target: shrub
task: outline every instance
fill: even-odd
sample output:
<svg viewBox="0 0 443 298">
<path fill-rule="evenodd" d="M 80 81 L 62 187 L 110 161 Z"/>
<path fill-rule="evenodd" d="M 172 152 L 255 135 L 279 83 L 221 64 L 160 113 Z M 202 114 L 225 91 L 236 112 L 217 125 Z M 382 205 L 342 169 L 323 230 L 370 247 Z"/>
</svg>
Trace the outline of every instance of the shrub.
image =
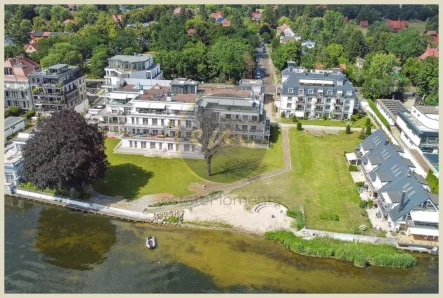
<svg viewBox="0 0 443 298">
<path fill-rule="evenodd" d="M 365 135 L 367 136 L 371 135 L 372 131 L 371 133 L 371 126 L 367 126 L 365 131 Z"/>
<path fill-rule="evenodd" d="M 439 181 L 437 177 L 434 174 L 430 168 L 427 174 L 426 179 L 426 180 L 429 184 L 431 192 L 437 194 L 439 193 Z"/>
<path fill-rule="evenodd" d="M 360 201 L 359 205 L 361 209 L 362 208 L 363 209 L 367 207 L 368 203 L 367 201 Z"/>
<path fill-rule="evenodd" d="M 358 167 L 355 165 L 349 165 L 348 169 L 350 169 L 348 170 L 354 172 L 358 171 Z"/>
<path fill-rule="evenodd" d="M 374 206 L 374 202 L 371 200 L 369 200 L 368 203 L 368 207 L 371 208 Z"/>
<path fill-rule="evenodd" d="M 371 122 L 369 118 L 367 118 L 365 124 L 366 128 L 367 127 L 371 125 Z"/>
<path fill-rule="evenodd" d="M 322 213 L 320 215 L 320 219 L 326 220 L 339 221 L 339 216 L 334 214 Z"/>
<path fill-rule="evenodd" d="M 353 122 L 359 121 L 358 120 L 358 119 L 357 115 L 351 115 L 350 121 Z"/>
<path fill-rule="evenodd" d="M 299 122 L 297 122 L 297 130 L 300 131 L 302 130 L 302 124 Z"/>
<path fill-rule="evenodd" d="M 308 240 L 298 237 L 289 231 L 279 230 L 281 231 L 269 231 L 265 233 L 265 238 L 271 240 L 276 240 L 281 242 L 289 249 L 296 253 L 320 257 L 332 257 L 354 263 L 356 266 L 365 266 L 368 264 L 377 266 L 394 267 L 410 267 L 416 265 L 416 258 L 406 253 L 400 252 L 393 246 L 387 245 L 377 245 L 369 243 L 356 243 L 333 239 L 320 237 Z"/>
<path fill-rule="evenodd" d="M 364 182 L 357 182 L 354 184 L 358 187 L 363 187 L 364 186 Z"/>
<path fill-rule="evenodd" d="M 349 124 L 346 126 L 346 134 L 350 134 L 351 132 L 351 128 Z"/>
<path fill-rule="evenodd" d="M 297 118 L 296 115 L 293 115 L 292 118 L 292 122 L 297 122 Z"/>
<path fill-rule="evenodd" d="M 5 117 L 12 116 L 20 116 L 22 113 L 22 109 L 20 107 L 16 106 L 11 106 L 6 110 L 5 111 Z"/>
<path fill-rule="evenodd" d="M 165 219 L 166 222 L 174 223 L 178 223 L 179 221 L 179 217 L 175 216 L 172 216 Z"/>
<path fill-rule="evenodd" d="M 367 101 L 369 105 L 374 112 L 380 120 L 385 126 L 390 132 L 390 125 L 383 115 L 380 112 L 373 101 L 371 99 L 367 99 Z"/>
<path fill-rule="evenodd" d="M 299 210 L 288 210 L 287 212 L 287 216 L 294 218 L 296 218 L 296 224 L 297 230 L 301 230 L 304 226 L 304 222 L 303 213 Z"/>
<path fill-rule="evenodd" d="M 283 112 L 281 112 L 281 118 L 286 118 L 286 114 Z"/>
<path fill-rule="evenodd" d="M 365 137 L 366 137 L 364 128 L 362 128 L 360 132 L 359 137 L 361 139 L 365 139 Z"/>
</svg>

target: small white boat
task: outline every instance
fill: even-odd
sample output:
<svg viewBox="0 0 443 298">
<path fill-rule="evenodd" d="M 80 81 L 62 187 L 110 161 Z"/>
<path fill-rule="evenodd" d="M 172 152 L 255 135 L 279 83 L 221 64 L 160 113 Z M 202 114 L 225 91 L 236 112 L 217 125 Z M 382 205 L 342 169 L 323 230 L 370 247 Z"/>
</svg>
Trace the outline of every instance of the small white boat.
<svg viewBox="0 0 443 298">
<path fill-rule="evenodd" d="M 146 247 L 152 249 L 156 247 L 156 241 L 155 237 L 151 236 L 147 237 L 146 237 L 145 241 L 146 245 Z"/>
</svg>

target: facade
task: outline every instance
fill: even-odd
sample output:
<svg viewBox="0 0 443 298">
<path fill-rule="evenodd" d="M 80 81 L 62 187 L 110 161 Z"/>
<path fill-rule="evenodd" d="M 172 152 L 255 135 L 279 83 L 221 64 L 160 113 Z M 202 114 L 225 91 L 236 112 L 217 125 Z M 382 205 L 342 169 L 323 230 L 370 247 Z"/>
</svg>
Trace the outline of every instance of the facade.
<svg viewBox="0 0 443 298">
<path fill-rule="evenodd" d="M 134 54 L 133 56 L 129 55 L 117 55 L 108 59 L 108 67 L 105 68 L 105 85 L 102 86 L 108 91 L 117 90 L 125 84 L 125 79 L 135 78 L 136 79 L 161 79 L 162 75 L 159 64 L 155 64 L 153 60 L 153 56 L 149 54 Z"/>
<path fill-rule="evenodd" d="M 32 95 L 28 77 L 29 73 L 33 72 L 41 68 L 38 63 L 23 57 L 19 56 L 15 58 L 9 58 L 5 61 L 4 68 L 4 107 L 7 108 L 11 106 L 17 106 L 28 111 L 34 107 Z"/>
<path fill-rule="evenodd" d="M 24 130 L 26 126 L 26 117 L 9 117 L 5 119 L 4 124 L 4 129 L 5 143 L 7 139 L 7 138 L 17 132 Z"/>
<path fill-rule="evenodd" d="M 430 106 L 413 106 L 410 112 L 406 110 L 399 112 L 397 116 L 397 125 L 401 131 L 401 139 L 409 148 L 418 149 L 424 153 L 431 153 L 438 154 L 439 128 L 439 114 L 438 107 Z"/>
<path fill-rule="evenodd" d="M 301 45 L 306 48 L 311 49 L 315 48 L 315 42 L 314 42 L 310 40 L 306 40 L 304 41 L 303 41 Z"/>
<path fill-rule="evenodd" d="M 35 43 L 29 44 L 24 45 L 24 47 L 25 53 L 29 55 L 33 53 L 38 51 L 38 42 L 33 42 Z"/>
<path fill-rule="evenodd" d="M 421 176 L 414 172 L 415 168 L 412 162 L 406 158 L 401 147 L 391 144 L 387 139 L 381 130 L 377 130 L 357 146 L 355 152 L 361 161 L 361 171 L 365 175 L 369 195 L 377 205 L 378 210 L 377 216 L 387 220 L 390 231 L 398 231 L 403 230 L 409 235 L 421 237 L 438 237 L 438 224 L 439 206 L 438 197 L 429 192 L 429 186 L 426 180 Z"/>
<path fill-rule="evenodd" d="M 193 158 L 204 158 L 199 151 L 199 145 L 194 143 L 191 139 L 191 134 L 197 127 L 197 113 L 199 109 L 211 109 L 223 129 L 231 129 L 232 135 L 258 143 L 264 143 L 269 141 L 270 124 L 265 115 L 263 104 L 252 90 L 245 90 L 228 88 L 212 89 L 214 88 L 199 89 L 197 82 L 185 79 L 176 79 L 167 86 L 156 85 L 149 89 L 141 90 L 129 85 L 105 95 L 106 99 L 106 105 L 92 108 L 86 117 L 89 123 L 96 123 L 106 132 L 116 135 L 123 135 L 122 140 L 114 151 L 121 153 L 140 154 L 151 156 L 159 156 Z"/>
<path fill-rule="evenodd" d="M 86 112 L 88 108 L 88 101 L 86 91 L 85 78 L 78 66 L 69 66 L 66 64 L 57 64 L 45 69 L 33 72 L 29 74 L 29 79 L 32 90 L 33 99 L 36 111 L 39 114 L 48 114 L 52 112 L 67 109 L 74 109 L 78 112 Z"/>
<path fill-rule="evenodd" d="M 397 116 L 399 111 L 406 111 L 406 109 L 402 103 L 400 101 L 391 99 L 376 99 L 377 107 L 382 115 L 383 115 L 390 125 L 392 126 L 396 124 Z"/>
<path fill-rule="evenodd" d="M 5 191 L 10 192 L 11 188 L 15 186 L 22 180 L 23 176 L 23 160 L 21 147 L 25 144 L 28 139 L 30 135 L 27 133 L 19 133 L 18 137 L 14 140 L 12 144 L 8 146 L 4 149 L 4 171 Z"/>
<path fill-rule="evenodd" d="M 289 61 L 288 67 L 282 71 L 282 83 L 280 112 L 285 113 L 286 117 L 291 117 L 294 115 L 298 117 L 317 118 L 326 116 L 331 119 L 350 119 L 357 101 L 354 88 L 340 69 L 318 70 L 309 70 L 302 68 L 297 68 L 293 62 Z"/>
<path fill-rule="evenodd" d="M 262 103 L 264 100 L 265 84 L 264 80 L 256 79 L 243 79 L 239 81 L 239 88 L 245 90 L 251 90 L 257 95 L 259 95 L 259 99 Z"/>
</svg>

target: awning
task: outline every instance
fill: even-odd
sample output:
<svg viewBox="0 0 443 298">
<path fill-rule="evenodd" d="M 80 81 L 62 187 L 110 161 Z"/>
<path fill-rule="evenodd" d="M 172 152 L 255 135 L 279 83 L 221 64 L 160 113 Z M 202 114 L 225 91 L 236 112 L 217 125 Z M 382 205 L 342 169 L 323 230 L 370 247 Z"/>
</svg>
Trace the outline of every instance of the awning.
<svg viewBox="0 0 443 298">
<path fill-rule="evenodd" d="M 439 232 L 438 229 L 434 228 L 435 229 L 429 228 L 425 228 L 411 227 L 408 229 L 410 234 L 428 236 L 432 236 L 437 237 L 439 236 Z"/>
<path fill-rule="evenodd" d="M 411 211 L 410 213 L 413 221 L 425 222 L 434 223 L 439 223 L 439 212 L 415 211 Z"/>
<path fill-rule="evenodd" d="M 345 156 L 346 154 L 346 159 L 349 161 L 354 161 L 358 159 L 355 153 L 351 152 L 353 153 L 346 153 Z"/>
</svg>

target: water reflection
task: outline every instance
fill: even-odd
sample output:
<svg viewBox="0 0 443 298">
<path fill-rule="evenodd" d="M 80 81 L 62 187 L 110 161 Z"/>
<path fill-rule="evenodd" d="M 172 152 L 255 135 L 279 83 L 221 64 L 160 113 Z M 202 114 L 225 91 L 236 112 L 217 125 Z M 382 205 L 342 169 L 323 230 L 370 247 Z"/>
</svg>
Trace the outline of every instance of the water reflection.
<svg viewBox="0 0 443 298">
<path fill-rule="evenodd" d="M 91 270 L 97 265 L 103 263 L 106 259 L 106 255 L 117 241 L 116 232 L 116 228 L 108 218 L 78 213 L 63 209 L 48 208 L 41 211 L 38 221 L 37 234 L 35 242 L 35 247 L 45 256 L 44 260 L 49 263 L 64 268 L 82 270 Z"/>
</svg>

